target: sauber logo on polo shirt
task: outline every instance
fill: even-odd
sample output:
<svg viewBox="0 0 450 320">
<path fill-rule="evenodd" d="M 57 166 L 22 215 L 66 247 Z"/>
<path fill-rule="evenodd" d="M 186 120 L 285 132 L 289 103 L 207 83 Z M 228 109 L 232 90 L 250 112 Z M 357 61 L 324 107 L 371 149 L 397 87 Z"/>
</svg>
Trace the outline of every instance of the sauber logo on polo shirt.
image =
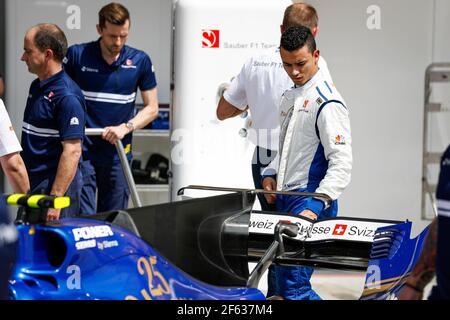
<svg viewBox="0 0 450 320">
<path fill-rule="evenodd" d="M 125 63 L 126 64 L 121 65 L 122 68 L 127 69 L 135 69 L 138 67 L 134 65 L 133 66 L 133 61 L 131 59 L 127 59 Z"/>
<path fill-rule="evenodd" d="M 340 224 L 336 224 L 335 228 L 334 229 L 332 234 L 335 235 L 340 235 L 338 236 L 344 235 L 345 232 L 347 228 L 347 225 Z"/>
<path fill-rule="evenodd" d="M 203 29 L 202 32 L 202 47 L 205 48 L 219 48 L 219 42 L 220 44 L 219 38 L 220 32 L 219 30 Z"/>
<path fill-rule="evenodd" d="M 55 95 L 53 91 L 52 91 L 47 95 L 49 96 L 44 96 L 44 100 L 45 99 L 49 101 L 51 101 L 51 98 Z"/>
</svg>

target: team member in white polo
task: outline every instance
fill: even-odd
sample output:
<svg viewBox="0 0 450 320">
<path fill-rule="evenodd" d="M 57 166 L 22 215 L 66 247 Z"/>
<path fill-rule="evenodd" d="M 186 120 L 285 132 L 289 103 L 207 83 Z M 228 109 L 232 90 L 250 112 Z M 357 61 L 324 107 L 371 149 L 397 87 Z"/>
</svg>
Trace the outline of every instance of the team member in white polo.
<svg viewBox="0 0 450 320">
<path fill-rule="evenodd" d="M 0 161 L 3 171 L 6 175 L 10 184 L 11 184 L 13 191 L 17 193 L 25 193 L 29 191 L 30 187 L 29 180 L 25 165 L 20 154 L 22 148 L 14 131 L 9 117 L 3 102 L 0 98 Z"/>
<path fill-rule="evenodd" d="M 11 122 L 2 100 L 0 98 L 0 161 L 3 171 L 6 175 L 15 193 L 25 193 L 29 191 L 30 187 L 28 175 L 23 161 L 20 155 L 22 149 L 13 129 Z M 0 197 L 0 300 L 7 299 L 9 294 L 8 287 L 8 282 L 14 262 L 18 235 L 16 229 L 9 216 L 6 206 L 6 199 Z"/>
<path fill-rule="evenodd" d="M 247 60 L 239 74 L 235 77 L 219 102 L 217 109 L 217 116 L 220 121 L 237 116 L 249 108 L 252 120 L 252 126 L 257 135 L 250 133 L 249 137 L 256 146 L 252 162 L 252 171 L 255 187 L 261 190 L 261 169 L 268 165 L 277 152 L 279 127 L 278 115 L 279 105 L 283 92 L 291 88 L 294 84 L 283 68 L 278 48 L 272 48 L 258 53 Z M 290 27 L 297 26 L 307 26 L 315 37 L 318 32 L 318 17 L 315 8 L 305 3 L 297 3 L 287 7 L 284 13 L 283 23 L 280 27 L 281 33 Z M 262 210 L 275 210 L 275 207 L 268 204 L 263 195 L 257 194 Z M 332 82 L 325 60 L 320 56 L 319 67 L 323 74 Z"/>
</svg>

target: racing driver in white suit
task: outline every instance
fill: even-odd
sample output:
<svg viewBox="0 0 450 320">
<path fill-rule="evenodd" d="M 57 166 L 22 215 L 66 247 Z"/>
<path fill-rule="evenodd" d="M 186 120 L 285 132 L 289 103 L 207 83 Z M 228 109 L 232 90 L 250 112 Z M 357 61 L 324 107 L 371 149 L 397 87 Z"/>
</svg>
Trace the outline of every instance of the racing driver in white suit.
<svg viewBox="0 0 450 320">
<path fill-rule="evenodd" d="M 304 27 L 292 27 L 282 34 L 280 52 L 284 68 L 295 84 L 294 88 L 285 92 L 281 100 L 280 113 L 280 142 L 278 155 L 263 172 L 263 186 L 265 190 L 297 191 L 323 193 L 329 196 L 332 200 L 331 206 L 318 198 L 301 196 L 285 196 L 265 195 L 270 204 L 276 201 L 277 211 L 298 214 L 314 220 L 337 216 L 337 200 L 350 181 L 352 165 L 351 132 L 348 108 L 338 91 L 318 67 L 320 53 L 316 46 L 315 40 L 309 29 Z M 313 269 L 309 267 L 289 267 L 275 266 L 276 282 L 275 294 L 287 299 L 321 299 L 311 288 L 310 279 Z"/>
</svg>

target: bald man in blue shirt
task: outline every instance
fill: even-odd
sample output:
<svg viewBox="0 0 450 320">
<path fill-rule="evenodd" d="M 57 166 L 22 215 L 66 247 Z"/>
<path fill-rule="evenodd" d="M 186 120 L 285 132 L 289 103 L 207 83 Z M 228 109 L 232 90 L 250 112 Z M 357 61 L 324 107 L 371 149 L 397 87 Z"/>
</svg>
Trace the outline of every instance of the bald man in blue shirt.
<svg viewBox="0 0 450 320">
<path fill-rule="evenodd" d="M 62 62 L 67 50 L 67 40 L 62 30 L 54 24 L 38 24 L 27 31 L 24 41 L 24 52 L 21 59 L 27 64 L 29 72 L 39 76 L 31 84 L 26 105 L 22 130 L 22 154 L 30 179 L 31 193 L 44 193 L 57 196 L 71 196 L 71 207 L 64 209 L 49 209 L 47 219 L 51 220 L 78 215 L 80 210 L 80 198 L 82 183 L 82 176 L 78 168 L 82 150 L 81 146 L 84 135 L 85 119 L 85 102 L 83 94 L 77 84 L 62 70 Z"/>
</svg>

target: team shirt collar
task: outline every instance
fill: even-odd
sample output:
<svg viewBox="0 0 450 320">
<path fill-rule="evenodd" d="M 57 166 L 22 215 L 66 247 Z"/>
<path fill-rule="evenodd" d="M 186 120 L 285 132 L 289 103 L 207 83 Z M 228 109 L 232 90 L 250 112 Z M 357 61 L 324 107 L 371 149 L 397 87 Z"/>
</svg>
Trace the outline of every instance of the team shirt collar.
<svg viewBox="0 0 450 320">
<path fill-rule="evenodd" d="M 110 65 L 105 61 L 102 55 L 100 43 L 100 41 L 102 37 L 99 37 L 95 43 L 99 57 L 106 65 L 112 67 L 112 68 L 116 68 L 123 64 L 126 58 L 126 50 L 127 46 L 125 44 L 122 48 L 118 59 Z"/>
<path fill-rule="evenodd" d="M 320 69 L 318 69 L 318 70 L 314 76 L 306 83 L 302 86 L 297 86 L 299 85 L 294 84 L 294 88 L 295 88 L 303 92 L 306 91 L 316 84 L 320 78 Z"/>
<path fill-rule="evenodd" d="M 52 76 L 44 80 L 40 81 L 39 82 L 39 86 L 42 90 L 45 87 L 49 86 L 63 77 L 64 71 L 65 70 L 62 70 Z"/>
</svg>

